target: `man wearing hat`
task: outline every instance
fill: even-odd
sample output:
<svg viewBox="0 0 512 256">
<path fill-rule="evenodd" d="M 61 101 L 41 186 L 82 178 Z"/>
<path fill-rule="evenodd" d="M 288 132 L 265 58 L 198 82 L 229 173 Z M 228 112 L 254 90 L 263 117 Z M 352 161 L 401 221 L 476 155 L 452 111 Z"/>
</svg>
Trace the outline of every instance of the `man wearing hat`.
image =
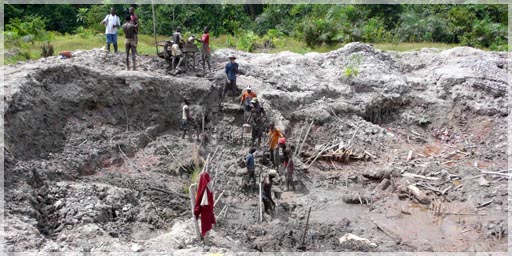
<svg viewBox="0 0 512 256">
<path fill-rule="evenodd" d="M 264 108 L 259 104 L 258 98 L 254 97 L 251 101 L 249 118 L 247 119 L 247 123 L 251 124 L 252 132 L 252 138 L 251 147 L 254 147 L 254 143 L 257 139 L 258 141 L 258 145 L 257 143 L 258 148 L 260 147 L 262 134 L 263 132 L 263 122 L 266 115 Z"/>
<path fill-rule="evenodd" d="M 267 176 L 261 184 L 262 189 L 261 192 L 261 197 L 264 205 L 264 209 L 267 214 L 270 214 L 270 210 L 274 209 L 274 208 L 276 204 L 275 203 L 272 199 L 271 193 L 272 183 L 272 179 L 276 177 L 277 175 L 277 171 L 275 170 L 270 170 Z"/>
<path fill-rule="evenodd" d="M 224 89 L 224 95 L 226 95 L 229 88 L 230 89 L 231 89 L 233 99 L 233 101 L 238 89 L 236 83 L 236 75 L 239 74 L 238 65 L 239 64 L 235 62 L 236 58 L 233 54 L 229 57 L 230 61 L 226 64 L 225 68 L 225 72 L 227 81 L 227 83 Z"/>
<path fill-rule="evenodd" d="M 251 101 L 252 99 L 257 97 L 257 95 L 253 92 L 251 87 L 249 86 L 248 86 L 241 96 L 240 101 L 240 105 L 244 107 L 244 120 L 247 120 L 248 116 L 249 117 L 251 109 Z"/>
</svg>

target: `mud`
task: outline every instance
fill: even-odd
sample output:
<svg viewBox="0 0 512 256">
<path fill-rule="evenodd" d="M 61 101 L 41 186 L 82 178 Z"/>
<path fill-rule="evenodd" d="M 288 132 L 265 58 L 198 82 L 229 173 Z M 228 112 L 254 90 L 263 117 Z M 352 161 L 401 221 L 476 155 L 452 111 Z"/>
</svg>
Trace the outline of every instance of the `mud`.
<svg viewBox="0 0 512 256">
<path fill-rule="evenodd" d="M 243 72 L 238 79 L 240 90 L 250 84 L 265 108 L 268 121 L 273 120 L 288 138 L 289 144 L 299 148 L 311 121 L 312 126 L 300 156 L 296 155 L 295 191 L 286 191 L 283 176 L 275 181 L 276 210 L 259 222 L 257 190 L 241 190 L 243 171 L 236 163 L 249 149 L 250 135 L 242 133 L 243 115 L 237 102 L 221 98 L 223 63 L 232 50 L 222 49 L 214 53 L 214 74 L 205 77 L 192 74 L 169 75 L 167 63 L 155 57 L 139 55 L 140 71 L 124 71 L 123 55 L 108 55 L 100 49 L 76 52 L 71 59 L 50 58 L 1 67 L 5 77 L 4 97 L 5 139 L 5 235 L 7 251 L 78 252 L 226 252 L 422 251 L 451 252 L 506 251 L 508 234 L 507 145 L 506 135 L 508 62 L 506 53 L 489 52 L 463 47 L 442 51 L 431 49 L 402 53 L 380 51 L 366 44 L 353 43 L 332 52 L 300 55 L 287 52 L 275 54 L 254 54 L 238 52 L 238 61 Z M 210 244 L 206 246 L 195 238 L 188 200 L 175 194 L 186 194 L 194 172 L 206 157 L 215 152 L 210 167 L 215 194 L 224 193 L 216 209 L 218 223 L 210 235 Z M 183 97 L 191 97 L 196 120 L 206 119 L 200 142 L 192 138 L 181 139 L 180 123 Z M 332 143 L 348 147 L 354 155 L 370 153 L 373 157 L 340 161 L 335 158 L 321 157 L 311 165 L 307 160 Z M 339 239 L 347 233 L 371 240 L 377 247 L 354 241 L 340 244 Z M 406 189 L 411 183 L 426 195 L 428 203 L 417 198 Z M 260 164 L 257 171 L 259 181 L 270 168 Z M 346 76 L 345 68 L 349 66 L 357 69 L 357 75 Z M 259 160 L 265 148 L 259 148 L 256 155 Z M 311 206 L 311 213 L 306 231 L 307 213 Z"/>
</svg>

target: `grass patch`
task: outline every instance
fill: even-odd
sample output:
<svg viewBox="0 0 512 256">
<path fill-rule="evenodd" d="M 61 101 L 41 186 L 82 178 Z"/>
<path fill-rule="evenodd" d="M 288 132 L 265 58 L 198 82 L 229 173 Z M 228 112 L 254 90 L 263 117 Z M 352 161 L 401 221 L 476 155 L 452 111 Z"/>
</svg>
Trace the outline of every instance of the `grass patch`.
<svg viewBox="0 0 512 256">
<path fill-rule="evenodd" d="M 396 51 L 401 52 L 408 51 L 419 50 L 423 48 L 434 48 L 444 50 L 449 49 L 460 46 L 461 45 L 454 44 L 440 43 L 424 42 L 420 42 L 418 43 L 377 43 L 373 44 L 373 47 L 381 50 L 388 51 Z"/>
<path fill-rule="evenodd" d="M 189 189 L 190 185 L 195 184 L 193 183 L 198 183 L 199 179 L 199 175 L 200 175 L 202 169 L 201 168 L 197 168 L 195 169 L 194 169 L 190 176 L 190 178 L 189 183 L 187 183 L 182 186 L 184 186 L 183 188 L 186 194 L 189 195 Z"/>
<path fill-rule="evenodd" d="M 105 37 L 104 33 L 97 33 L 89 31 L 83 33 L 71 35 L 67 34 L 64 35 L 56 33 L 51 42 L 55 51 L 54 55 L 56 55 L 61 51 L 89 50 L 95 48 L 101 48 L 106 46 Z M 263 44 L 263 38 L 259 38 L 254 41 L 256 46 L 253 52 L 258 53 L 276 53 L 284 51 L 288 51 L 300 54 L 311 52 L 325 53 L 339 48 L 344 46 L 344 44 L 323 45 L 313 48 L 309 47 L 303 42 L 294 38 L 282 36 L 274 39 L 275 48 L 262 48 Z M 28 59 L 37 59 L 41 57 L 41 46 L 45 42 L 28 43 L 24 45 L 10 45 L 6 40 L 5 45 L 6 52 L 15 49 L 20 53 L 16 55 L 10 55 L 4 59 L 4 64 L 11 64 Z M 414 50 L 418 50 L 424 48 L 435 48 L 443 50 L 459 46 L 460 45 L 454 44 L 424 42 L 419 43 L 378 43 L 372 44 L 375 48 L 386 51 L 396 51 L 401 52 Z M 151 35 L 139 35 L 139 43 L 137 48 L 139 55 L 156 55 L 156 49 L 154 44 L 155 38 Z M 227 35 L 211 36 L 211 48 L 214 50 L 225 48 L 233 48 L 241 38 L 237 38 Z M 124 33 L 119 30 L 118 37 L 118 46 L 120 52 L 124 52 Z M 161 35 L 156 37 L 158 42 L 167 40 L 171 37 Z"/>
</svg>

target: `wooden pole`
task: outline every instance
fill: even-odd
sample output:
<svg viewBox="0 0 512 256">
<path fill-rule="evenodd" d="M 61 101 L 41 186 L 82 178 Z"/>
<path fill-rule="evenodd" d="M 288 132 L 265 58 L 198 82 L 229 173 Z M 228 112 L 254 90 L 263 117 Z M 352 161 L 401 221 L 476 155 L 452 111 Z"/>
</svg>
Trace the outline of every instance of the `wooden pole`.
<svg viewBox="0 0 512 256">
<path fill-rule="evenodd" d="M 307 131 L 303 141 L 302 142 L 302 143 L 299 148 L 298 153 L 295 155 L 300 155 L 300 154 L 302 150 L 303 145 L 305 142 L 308 136 L 312 125 L 313 125 L 314 121 L 313 119 L 310 124 Z"/>
<path fill-rule="evenodd" d="M 262 190 L 261 183 L 259 183 L 259 219 L 261 224 L 263 216 L 262 205 Z"/>
<path fill-rule="evenodd" d="M 158 54 L 158 50 L 156 34 L 156 23 L 155 10 L 153 0 L 151 2 L 152 8 L 153 24 L 153 31 L 155 42 L 155 46 L 157 56 Z M 164 50 L 166 50 L 165 48 Z"/>
<path fill-rule="evenodd" d="M 201 239 L 201 234 L 199 228 L 198 222 L 195 217 L 194 211 L 195 205 L 195 193 L 197 185 L 197 184 L 193 183 L 195 184 L 190 185 L 189 190 L 191 204 L 192 218 L 195 228 L 198 239 Z"/>
<path fill-rule="evenodd" d="M 307 220 L 306 222 L 304 234 L 303 233 L 302 246 L 300 247 L 304 248 L 305 239 L 308 227 L 310 215 L 311 210 L 311 206 L 310 205 L 308 212 Z"/>
</svg>

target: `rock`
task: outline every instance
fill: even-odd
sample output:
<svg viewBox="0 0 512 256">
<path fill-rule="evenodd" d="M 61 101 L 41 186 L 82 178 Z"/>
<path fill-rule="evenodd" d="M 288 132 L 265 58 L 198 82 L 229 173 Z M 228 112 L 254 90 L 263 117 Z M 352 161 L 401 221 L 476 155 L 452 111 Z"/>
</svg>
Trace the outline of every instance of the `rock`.
<svg viewBox="0 0 512 256">
<path fill-rule="evenodd" d="M 482 175 L 478 180 L 478 184 L 481 186 L 489 186 L 490 184 Z"/>
<path fill-rule="evenodd" d="M 139 252 L 143 251 L 142 245 L 141 247 L 139 244 L 134 244 L 129 248 L 134 252 Z"/>
<path fill-rule="evenodd" d="M 371 249 L 378 247 L 379 246 L 375 243 L 365 238 L 359 237 L 355 235 L 350 233 L 347 233 L 340 238 L 339 237 L 339 242 L 342 247 L 345 248 L 358 251 L 368 251 Z"/>
</svg>

